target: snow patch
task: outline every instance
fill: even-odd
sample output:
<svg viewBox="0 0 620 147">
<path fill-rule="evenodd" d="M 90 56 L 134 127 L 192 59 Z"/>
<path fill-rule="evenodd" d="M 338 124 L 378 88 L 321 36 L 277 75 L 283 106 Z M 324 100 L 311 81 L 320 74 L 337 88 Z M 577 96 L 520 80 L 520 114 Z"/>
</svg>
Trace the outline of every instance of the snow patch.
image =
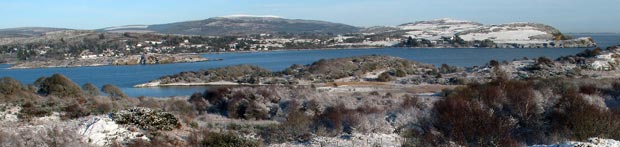
<svg viewBox="0 0 620 147">
<path fill-rule="evenodd" d="M 620 141 L 618 141 L 611 139 L 591 138 L 587 140 L 589 141 L 587 142 L 577 142 L 573 141 L 550 145 L 538 145 L 528 146 L 531 147 L 620 147 Z"/>
<path fill-rule="evenodd" d="M 236 14 L 232 15 L 222 16 L 219 18 L 235 18 L 250 17 L 256 17 L 271 18 L 281 18 L 283 17 L 272 15 L 255 15 L 239 14 Z"/>
<path fill-rule="evenodd" d="M 103 30 L 107 31 L 114 30 L 131 29 L 147 29 L 148 27 L 148 25 L 129 25 L 127 26 L 122 26 L 112 27 L 106 28 Z"/>
<path fill-rule="evenodd" d="M 348 146 L 363 147 L 386 146 L 401 146 L 404 139 L 397 134 L 383 134 L 373 133 L 365 134 L 355 133 L 351 135 L 344 135 L 336 137 L 323 137 L 319 136 L 312 139 L 308 142 L 291 142 L 279 144 L 272 144 L 268 146 L 275 147 L 306 147 L 311 146 L 309 147 L 332 146 Z"/>
<path fill-rule="evenodd" d="M 4 107 L 4 110 L 2 111 L 0 111 L 0 121 L 7 122 L 15 122 L 19 121 L 19 119 L 17 115 L 21 110 L 21 107 L 17 106 L 10 106 L 2 105 L 0 107 Z"/>
<path fill-rule="evenodd" d="M 96 116 L 82 122 L 78 131 L 83 137 L 82 140 L 84 142 L 99 146 L 105 146 L 110 145 L 115 142 L 126 142 L 135 139 L 141 139 L 148 140 L 148 138 L 139 132 L 132 132 L 126 128 L 122 126 L 115 123 L 112 119 L 107 116 Z"/>
</svg>

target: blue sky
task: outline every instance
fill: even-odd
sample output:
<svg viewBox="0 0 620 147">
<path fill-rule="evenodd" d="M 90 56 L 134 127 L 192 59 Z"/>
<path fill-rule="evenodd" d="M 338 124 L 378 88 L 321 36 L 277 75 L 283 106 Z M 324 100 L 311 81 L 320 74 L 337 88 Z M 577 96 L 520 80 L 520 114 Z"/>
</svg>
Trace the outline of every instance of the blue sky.
<svg viewBox="0 0 620 147">
<path fill-rule="evenodd" d="M 620 0 L 313 0 L 309 1 L 295 0 L 1 0 L 0 5 L 0 28 L 25 27 L 33 26 L 71 28 L 78 29 L 95 29 L 112 26 L 136 24 L 155 24 L 204 19 L 212 17 L 236 14 L 269 15 L 274 15 L 291 18 L 322 20 L 348 24 L 358 26 L 396 25 L 408 22 L 438 18 L 451 18 L 476 21 L 486 24 L 495 24 L 511 22 L 538 22 L 551 25 L 565 32 L 620 32 Z"/>
</svg>

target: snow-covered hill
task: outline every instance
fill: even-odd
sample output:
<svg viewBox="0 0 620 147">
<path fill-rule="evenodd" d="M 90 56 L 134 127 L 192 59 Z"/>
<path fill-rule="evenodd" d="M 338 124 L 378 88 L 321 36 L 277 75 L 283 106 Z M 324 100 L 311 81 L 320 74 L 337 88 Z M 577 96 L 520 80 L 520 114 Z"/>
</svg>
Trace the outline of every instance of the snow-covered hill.
<svg viewBox="0 0 620 147">
<path fill-rule="evenodd" d="M 406 31 L 405 37 L 409 37 L 434 41 L 458 36 L 467 41 L 481 40 L 490 40 L 498 44 L 538 45 L 547 44 L 557 47 L 564 47 L 563 44 L 569 47 L 576 43 L 583 44 L 594 44 L 593 40 L 586 38 L 579 38 L 573 39 L 567 38 L 558 30 L 548 25 L 536 23 L 512 23 L 496 25 L 485 25 L 476 22 L 444 18 L 427 21 L 422 21 L 400 25 L 397 27 L 402 31 Z"/>
<path fill-rule="evenodd" d="M 468 21 L 457 20 L 446 18 L 441 19 L 437 19 L 429 21 L 421 21 L 413 23 L 409 23 L 397 26 L 402 30 L 407 31 L 405 37 L 421 38 L 429 40 L 438 40 L 442 37 L 451 37 L 460 32 L 478 29 L 483 27 L 483 25 L 479 23 Z"/>
</svg>

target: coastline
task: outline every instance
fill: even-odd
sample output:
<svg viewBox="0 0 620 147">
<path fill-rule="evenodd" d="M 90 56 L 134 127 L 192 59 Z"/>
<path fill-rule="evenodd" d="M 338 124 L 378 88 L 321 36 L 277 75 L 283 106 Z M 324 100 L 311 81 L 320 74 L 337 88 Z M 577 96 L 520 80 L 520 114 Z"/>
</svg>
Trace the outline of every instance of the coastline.
<svg viewBox="0 0 620 147">
<path fill-rule="evenodd" d="M 260 86 L 265 84 L 252 84 L 242 83 L 238 83 L 227 81 L 208 82 L 206 83 L 175 83 L 161 84 L 160 81 L 153 81 L 155 82 L 151 82 L 135 85 L 134 84 L 133 88 L 140 88 L 159 87 L 164 87 L 183 86 Z"/>
<path fill-rule="evenodd" d="M 133 59 L 130 57 L 121 58 L 117 57 L 113 58 L 89 59 L 79 59 L 61 60 L 39 61 L 17 62 L 12 64 L 6 69 L 29 69 L 52 68 L 68 68 L 89 67 L 112 66 L 124 66 L 147 65 L 169 64 L 188 63 L 202 62 L 215 61 L 220 61 L 224 59 L 218 59 L 204 58 L 201 54 L 193 53 L 190 54 L 164 54 L 161 56 L 169 56 L 170 59 L 163 62 L 157 62 L 147 61 L 142 64 L 138 62 L 141 59 Z"/>
<path fill-rule="evenodd" d="M 271 52 L 295 51 L 299 51 L 326 50 L 367 50 L 378 49 L 376 50 L 392 48 L 411 49 L 524 49 L 522 48 L 511 48 L 489 47 L 347 47 L 345 48 L 317 48 L 295 49 L 277 49 L 265 51 L 246 51 L 222 52 L 218 52 L 196 53 L 199 54 L 203 55 L 210 54 L 224 54 L 245 53 L 250 53 Z M 600 47 L 598 46 L 593 46 L 591 47 L 552 47 L 540 48 L 543 49 L 553 49 L 574 48 L 589 48 Z"/>
<path fill-rule="evenodd" d="M 220 61 L 225 59 L 211 59 L 202 57 L 202 55 L 217 54 L 238 54 L 249 53 L 272 52 L 299 51 L 311 51 L 315 50 L 319 51 L 330 50 L 377 50 L 393 48 L 410 49 L 474 49 L 478 48 L 483 49 L 515 49 L 517 50 L 522 48 L 509 48 L 487 47 L 447 47 L 443 46 L 441 47 L 436 47 L 350 47 L 340 48 L 336 47 L 330 48 L 318 48 L 296 49 L 277 49 L 265 51 L 246 51 L 224 52 L 191 53 L 167 54 L 163 54 L 161 55 L 178 56 L 198 56 L 202 58 L 195 61 L 177 61 L 166 63 L 157 63 L 160 64 L 167 64 L 188 63 L 201 62 L 216 61 Z M 6 69 L 26 69 L 49 68 L 69 68 L 88 67 L 111 66 L 122 66 L 145 65 L 157 65 L 155 64 L 125 64 L 103 63 L 87 64 L 79 65 L 81 64 L 71 65 L 59 65 L 61 64 L 43 66 L 37 65 L 21 65 L 25 63 L 14 62 L 16 63 L 1 63 L 11 66 Z M 56 60 L 52 62 L 79 62 L 80 59 L 76 59 L 72 60 Z M 590 47 L 545 47 L 548 48 L 592 48 Z M 25 64 L 42 64 L 41 62 L 35 61 L 30 61 Z"/>
</svg>

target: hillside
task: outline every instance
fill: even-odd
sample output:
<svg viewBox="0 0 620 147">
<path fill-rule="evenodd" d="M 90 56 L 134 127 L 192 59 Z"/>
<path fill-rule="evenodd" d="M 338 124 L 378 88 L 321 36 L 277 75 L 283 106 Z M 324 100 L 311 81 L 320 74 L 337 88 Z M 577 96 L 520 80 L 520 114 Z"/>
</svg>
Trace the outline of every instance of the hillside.
<svg viewBox="0 0 620 147">
<path fill-rule="evenodd" d="M 101 31 L 112 32 L 154 32 L 166 34 L 198 35 L 217 36 L 242 35 L 246 35 L 266 33 L 272 34 L 279 33 L 290 33 L 294 34 L 309 33 L 316 33 L 325 34 L 329 33 L 338 34 L 357 32 L 359 28 L 352 26 L 343 24 L 312 20 L 290 19 L 272 16 L 260 16 L 238 15 L 232 16 L 216 17 L 203 20 L 179 22 L 166 24 L 160 24 L 144 26 L 136 25 L 132 26 L 114 27 L 101 29 Z"/>
<path fill-rule="evenodd" d="M 9 38 L 28 37 L 39 36 L 49 32 L 53 32 L 58 31 L 67 30 L 69 29 L 57 28 L 35 27 L 24 27 L 22 28 L 14 28 L 4 29 L 0 29 L 0 38 Z"/>
<path fill-rule="evenodd" d="M 405 32 L 405 37 L 410 37 L 418 39 L 423 39 L 433 41 L 442 41 L 447 38 L 451 38 L 458 36 L 465 41 L 479 41 L 488 40 L 494 42 L 497 46 L 502 48 L 509 47 L 570 47 L 595 46 L 596 44 L 591 38 L 571 38 L 562 34 L 558 29 L 548 25 L 537 23 L 511 23 L 495 25 L 485 25 L 476 22 L 450 19 L 445 17 L 444 19 L 437 19 L 429 21 L 421 21 L 403 24 L 398 26 L 400 32 Z"/>
</svg>

